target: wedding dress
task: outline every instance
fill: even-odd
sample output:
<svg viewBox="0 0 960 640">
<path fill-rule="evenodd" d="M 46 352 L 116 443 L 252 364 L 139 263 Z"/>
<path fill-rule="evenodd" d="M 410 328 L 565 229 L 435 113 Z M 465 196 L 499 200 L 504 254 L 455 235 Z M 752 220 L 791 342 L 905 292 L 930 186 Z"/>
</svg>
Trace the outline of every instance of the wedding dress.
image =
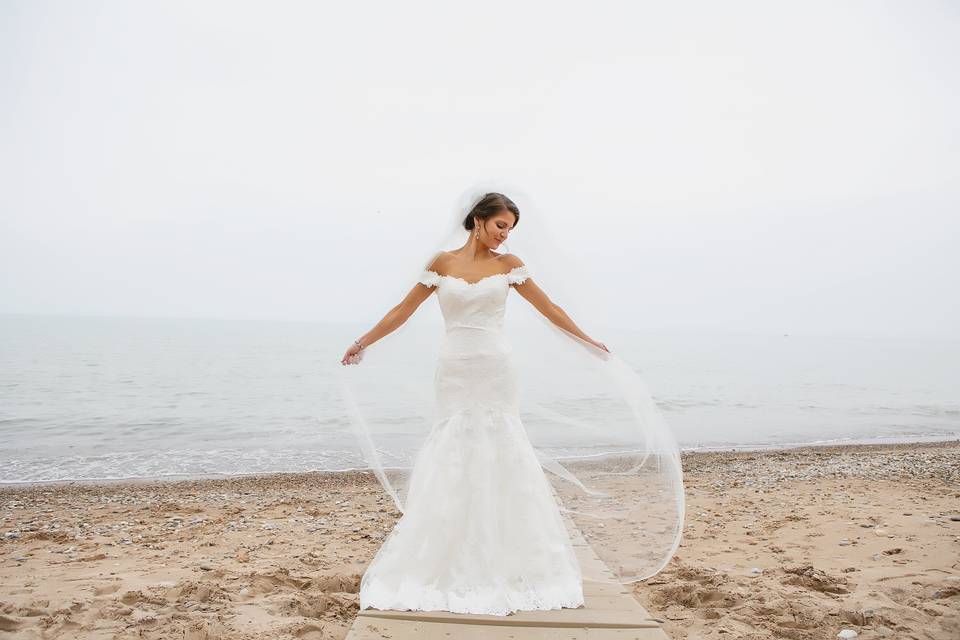
<svg viewBox="0 0 960 640">
<path fill-rule="evenodd" d="M 435 416 L 430 430 L 417 453 L 408 480 L 404 512 L 360 580 L 360 608 L 396 610 L 443 610 L 459 613 L 505 615 L 515 611 L 580 607 L 584 602 L 581 571 L 555 495 L 520 419 L 516 372 L 503 319 L 509 288 L 529 278 L 525 265 L 472 282 L 426 270 L 419 281 L 425 286 L 435 287 L 445 326 L 434 377 Z"/>
<path fill-rule="evenodd" d="M 407 241 L 397 244 L 397 260 L 417 257 L 416 267 L 350 273 L 351 281 L 366 291 L 398 291 L 426 285 L 436 293 L 421 304 L 440 306 L 440 314 L 420 309 L 389 334 L 365 347 L 360 365 L 332 365 L 346 419 L 320 423 L 333 429 L 351 428 L 365 469 L 372 472 L 401 515 L 361 580 L 360 608 L 505 614 L 515 610 L 578 607 L 583 603 L 582 582 L 633 583 L 658 574 L 678 549 L 684 525 L 685 500 L 680 450 L 667 422 L 634 365 L 560 327 L 525 297 L 507 295 L 516 286 L 544 292 L 579 322 L 604 337 L 611 310 L 601 315 L 580 302 L 624 279 L 611 262 L 585 262 L 558 247 L 537 205 L 510 188 L 523 220 L 501 249 L 524 260 L 522 266 L 475 281 L 429 271 L 439 253 L 467 244 L 471 232 L 463 226 L 464 216 L 485 190 L 464 194 L 445 221 L 423 212 L 444 208 L 420 197 L 409 215 L 423 229 L 442 229 L 436 242 L 422 251 Z M 588 546 L 608 571 L 580 571 L 566 527 Z M 656 304 L 628 287 L 616 294 L 631 305 Z M 560 203 L 550 208 L 559 218 L 574 216 Z"/>
</svg>

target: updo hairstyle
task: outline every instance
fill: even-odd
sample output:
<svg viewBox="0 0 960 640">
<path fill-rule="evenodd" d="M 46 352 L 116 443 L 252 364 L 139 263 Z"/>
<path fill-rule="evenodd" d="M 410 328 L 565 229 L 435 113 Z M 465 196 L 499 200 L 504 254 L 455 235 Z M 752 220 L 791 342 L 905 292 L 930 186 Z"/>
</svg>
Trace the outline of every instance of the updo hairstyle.
<svg viewBox="0 0 960 640">
<path fill-rule="evenodd" d="M 484 221 L 503 210 L 507 210 L 514 214 L 516 218 L 514 228 L 519 222 L 519 210 L 516 204 L 506 196 L 500 193 L 492 192 L 485 194 L 473 207 L 466 216 L 463 222 L 464 228 L 472 231 L 475 227 L 474 217 Z"/>
</svg>

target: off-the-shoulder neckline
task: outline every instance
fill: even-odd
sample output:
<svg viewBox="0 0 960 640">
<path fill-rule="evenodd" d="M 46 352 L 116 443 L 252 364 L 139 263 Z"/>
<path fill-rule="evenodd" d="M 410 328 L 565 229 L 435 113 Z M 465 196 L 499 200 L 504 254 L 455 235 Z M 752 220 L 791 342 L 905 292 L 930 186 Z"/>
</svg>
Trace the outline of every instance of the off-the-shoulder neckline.
<svg viewBox="0 0 960 640">
<path fill-rule="evenodd" d="M 523 269 L 526 265 L 519 265 L 506 272 L 491 274 L 483 277 L 476 281 L 471 282 L 461 277 L 445 274 L 441 274 L 435 271 L 427 269 L 426 272 L 431 273 L 441 278 L 448 278 L 461 281 L 462 282 L 469 286 L 475 285 L 487 279 L 499 276 L 507 276 L 519 269 Z"/>
</svg>

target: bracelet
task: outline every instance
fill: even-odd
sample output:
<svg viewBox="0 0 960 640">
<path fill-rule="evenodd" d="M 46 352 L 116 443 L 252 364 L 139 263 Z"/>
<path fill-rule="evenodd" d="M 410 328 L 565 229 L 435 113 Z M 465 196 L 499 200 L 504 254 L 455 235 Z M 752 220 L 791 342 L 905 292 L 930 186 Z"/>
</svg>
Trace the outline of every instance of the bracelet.
<svg viewBox="0 0 960 640">
<path fill-rule="evenodd" d="M 358 341 L 360 340 L 355 340 L 354 343 L 355 344 L 362 350 L 365 347 Z"/>
</svg>

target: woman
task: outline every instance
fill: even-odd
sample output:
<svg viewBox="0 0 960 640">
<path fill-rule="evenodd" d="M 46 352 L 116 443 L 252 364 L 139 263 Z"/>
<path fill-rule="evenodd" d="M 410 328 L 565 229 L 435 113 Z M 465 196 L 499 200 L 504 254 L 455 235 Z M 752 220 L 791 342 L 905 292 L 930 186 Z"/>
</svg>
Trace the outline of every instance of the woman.
<svg viewBox="0 0 960 640">
<path fill-rule="evenodd" d="M 434 409 L 430 427 L 407 476 L 402 516 L 370 564 L 361 581 L 360 607 L 399 610 L 443 610 L 461 613 L 505 615 L 515 611 L 583 606 L 583 578 L 561 510 L 577 514 L 577 525 L 600 535 L 613 514 L 624 520 L 623 501 L 610 500 L 611 477 L 619 484 L 639 470 L 648 471 L 620 443 L 580 459 L 561 464 L 533 447 L 520 416 L 521 405 L 511 342 L 503 325 L 508 292 L 512 287 L 565 336 L 599 354 L 610 354 L 606 346 L 588 336 L 533 281 L 524 263 L 515 255 L 496 251 L 516 228 L 521 214 L 516 204 L 501 192 L 484 193 L 461 220 L 470 237 L 457 249 L 437 253 L 403 301 L 347 349 L 340 364 L 358 364 L 368 347 L 401 326 L 435 290 L 446 325 L 434 376 Z M 364 439 L 371 440 L 366 452 L 382 483 L 396 498 L 360 412 L 354 412 Z M 614 442 L 591 424 L 588 438 Z M 558 486 L 550 486 L 544 467 L 562 480 Z M 622 555 L 621 543 L 613 542 L 608 558 Z M 555 420 L 554 427 L 572 420 L 570 413 Z M 568 446 L 564 452 L 583 452 L 584 446 Z M 676 537 L 676 522 L 665 532 Z M 585 433 L 584 427 L 574 426 L 574 434 Z M 664 556 L 662 541 L 653 547 Z M 604 548 L 602 537 L 597 539 L 597 550 Z"/>
</svg>

